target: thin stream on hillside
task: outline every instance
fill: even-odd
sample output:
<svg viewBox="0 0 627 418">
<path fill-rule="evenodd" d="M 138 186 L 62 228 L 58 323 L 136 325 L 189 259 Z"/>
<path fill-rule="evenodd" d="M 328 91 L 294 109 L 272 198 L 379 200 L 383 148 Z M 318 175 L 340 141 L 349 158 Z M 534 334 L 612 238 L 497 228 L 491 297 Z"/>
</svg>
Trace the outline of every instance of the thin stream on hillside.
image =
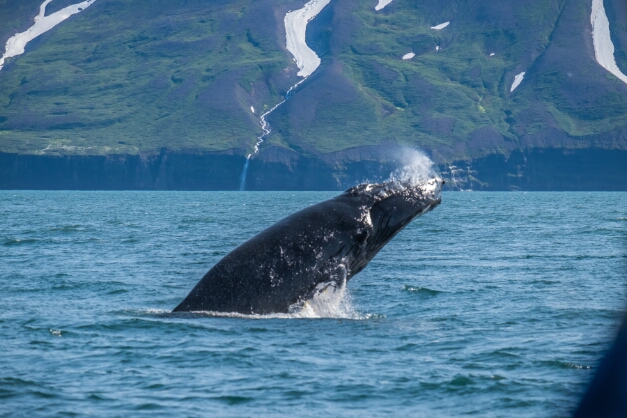
<svg viewBox="0 0 627 418">
<path fill-rule="evenodd" d="M 267 120 L 267 116 L 288 100 L 291 96 L 293 91 L 311 75 L 319 66 L 321 61 L 317 54 L 306 45 L 306 28 L 308 23 L 319 14 L 321 10 L 329 4 L 330 0 L 311 0 L 300 9 L 288 12 L 284 19 L 286 34 L 286 47 L 293 56 L 296 63 L 299 69 L 298 76 L 304 77 L 290 88 L 285 95 L 283 100 L 261 115 L 260 122 L 263 133 L 258 137 L 252 153 L 247 156 L 240 179 L 240 191 L 245 190 L 247 173 L 251 157 L 259 152 L 259 147 L 264 140 L 271 132 L 271 128 Z"/>
<path fill-rule="evenodd" d="M 291 96 L 293 90 L 304 81 L 305 81 L 307 77 L 305 77 L 289 89 L 286 94 L 283 100 L 277 104 L 269 110 L 260 116 L 260 122 L 263 133 L 258 137 L 252 153 L 248 154 L 242 173 L 240 177 L 240 191 L 245 191 L 246 177 L 250 160 L 253 155 L 258 153 L 260 145 L 264 140 L 271 132 L 271 128 L 269 124 L 266 119 L 267 116 L 288 100 Z"/>
</svg>

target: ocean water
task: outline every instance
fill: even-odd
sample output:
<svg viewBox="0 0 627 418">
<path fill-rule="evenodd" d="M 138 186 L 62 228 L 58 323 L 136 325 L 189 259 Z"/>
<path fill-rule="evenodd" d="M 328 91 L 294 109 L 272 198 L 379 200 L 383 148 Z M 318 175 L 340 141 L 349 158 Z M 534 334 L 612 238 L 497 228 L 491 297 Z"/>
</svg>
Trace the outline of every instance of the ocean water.
<svg viewBox="0 0 627 418">
<path fill-rule="evenodd" d="M 255 233 L 293 211 L 335 195 L 328 192 L 78 192 L 0 191 L 0 415 L 15 416 L 89 415 L 100 416 L 425 416 L 569 416 L 609 343 L 626 303 L 627 265 L 627 193 L 478 193 L 444 192 L 442 205 L 405 228 L 362 272 L 350 281 L 341 305 L 302 315 L 260 317 L 169 314 L 216 261 Z"/>
</svg>

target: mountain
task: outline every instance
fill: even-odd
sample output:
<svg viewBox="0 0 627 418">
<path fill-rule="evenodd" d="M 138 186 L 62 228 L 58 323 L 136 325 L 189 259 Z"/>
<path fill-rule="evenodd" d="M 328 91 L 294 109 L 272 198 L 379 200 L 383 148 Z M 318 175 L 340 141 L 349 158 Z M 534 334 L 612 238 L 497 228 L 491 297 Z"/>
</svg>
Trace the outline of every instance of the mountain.
<svg viewBox="0 0 627 418">
<path fill-rule="evenodd" d="M 286 45 L 285 14 L 303 7 L 305 0 L 152 0 L 99 0 L 28 43 L 24 54 L 8 59 L 0 72 L 0 187 L 7 188 L 237 188 L 245 157 L 253 152 L 247 184 L 251 188 L 342 188 L 362 179 L 381 177 L 393 169 L 398 151 L 407 146 L 425 151 L 457 188 L 486 189 L 627 189 L 627 83 L 601 66 L 595 56 L 591 18 L 594 3 L 603 5 L 618 70 L 627 73 L 627 4 L 622 0 L 396 0 L 376 11 L 377 1 L 331 0 L 306 27 L 306 42 L 322 60 L 320 66 L 289 94 L 289 99 L 266 117 L 271 131 L 254 155 L 254 147 L 263 131 L 258 116 L 282 101 L 289 89 L 302 79 Z M 42 2 L 0 0 L 0 43 L 31 26 Z M 46 16 L 77 1 L 54 0 L 46 7 Z M 512 90 L 516 77 L 523 80 Z"/>
</svg>

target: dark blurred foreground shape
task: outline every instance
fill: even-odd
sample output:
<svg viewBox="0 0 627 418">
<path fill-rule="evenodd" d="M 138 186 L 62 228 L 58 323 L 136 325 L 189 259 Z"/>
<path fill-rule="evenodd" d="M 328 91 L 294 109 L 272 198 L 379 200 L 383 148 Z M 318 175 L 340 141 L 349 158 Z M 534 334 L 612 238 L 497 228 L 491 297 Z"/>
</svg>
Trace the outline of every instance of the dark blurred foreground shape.
<svg viewBox="0 0 627 418">
<path fill-rule="evenodd" d="M 596 373 L 574 415 L 576 418 L 591 417 L 607 418 L 614 417 L 627 417 L 627 315 L 623 321 L 613 345 L 601 362 Z"/>
</svg>

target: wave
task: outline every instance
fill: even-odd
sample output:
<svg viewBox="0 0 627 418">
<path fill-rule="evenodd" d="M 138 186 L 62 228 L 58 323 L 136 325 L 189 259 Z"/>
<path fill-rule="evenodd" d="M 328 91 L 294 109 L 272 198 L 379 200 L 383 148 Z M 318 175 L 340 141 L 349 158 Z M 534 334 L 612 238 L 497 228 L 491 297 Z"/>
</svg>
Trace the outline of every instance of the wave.
<svg viewBox="0 0 627 418">
<path fill-rule="evenodd" d="M 417 293 L 428 296 L 435 296 L 441 293 L 444 293 L 441 291 L 435 290 L 423 287 L 418 287 L 405 285 L 403 288 L 403 291 L 411 293 Z"/>
<path fill-rule="evenodd" d="M 8 246 L 19 245 L 36 243 L 40 241 L 39 239 L 27 238 L 29 239 L 8 238 L 6 238 L 2 243 L 2 245 Z"/>
</svg>

